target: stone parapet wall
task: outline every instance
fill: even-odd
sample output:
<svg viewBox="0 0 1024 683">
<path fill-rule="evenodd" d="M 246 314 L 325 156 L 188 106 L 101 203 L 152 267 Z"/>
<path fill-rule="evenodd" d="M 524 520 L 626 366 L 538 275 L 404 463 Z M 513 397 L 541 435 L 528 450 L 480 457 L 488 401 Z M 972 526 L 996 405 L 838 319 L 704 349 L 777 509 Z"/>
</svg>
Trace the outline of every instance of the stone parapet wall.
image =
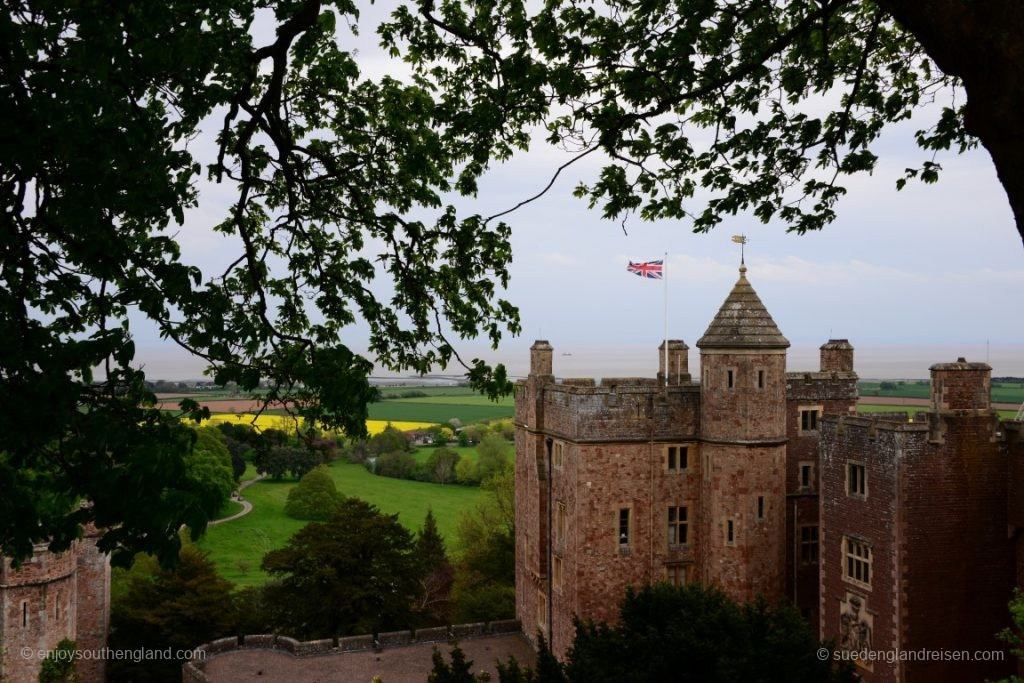
<svg viewBox="0 0 1024 683">
<path fill-rule="evenodd" d="M 228 652 L 244 650 L 273 650 L 285 652 L 297 657 L 317 656 L 402 647 L 416 644 L 450 642 L 482 637 L 521 632 L 521 623 L 517 619 L 380 633 L 375 637 L 371 634 L 360 635 L 342 638 L 301 641 L 286 636 L 271 634 L 262 634 L 223 638 L 198 646 L 195 651 L 199 654 L 182 666 L 182 683 L 210 683 L 211 679 L 204 673 L 205 662 L 218 655 Z"/>
<path fill-rule="evenodd" d="M 695 384 L 663 386 L 654 378 L 604 378 L 598 383 L 592 379 L 573 379 L 534 385 L 535 395 L 530 395 L 530 387 L 526 382 L 520 385 L 526 400 L 517 400 L 517 422 L 561 438 L 582 442 L 649 440 L 678 440 L 695 438 L 698 428 L 700 405 L 699 386 Z"/>
<path fill-rule="evenodd" d="M 5 558 L 0 562 L 0 587 L 10 587 L 46 583 L 69 576 L 74 572 L 77 566 L 77 557 L 74 549 L 58 554 L 50 553 L 44 544 L 35 547 L 33 555 L 18 568 L 14 568 L 9 560 Z"/>
</svg>

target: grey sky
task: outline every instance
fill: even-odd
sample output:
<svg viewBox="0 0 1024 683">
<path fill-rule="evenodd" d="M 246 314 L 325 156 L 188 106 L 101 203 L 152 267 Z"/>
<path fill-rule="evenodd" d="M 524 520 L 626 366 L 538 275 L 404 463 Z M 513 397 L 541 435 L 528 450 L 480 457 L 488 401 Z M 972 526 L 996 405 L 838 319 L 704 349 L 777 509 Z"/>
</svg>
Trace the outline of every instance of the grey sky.
<svg viewBox="0 0 1024 683">
<path fill-rule="evenodd" d="M 981 148 L 960 157 L 950 152 L 939 157 L 944 169 L 938 185 L 909 184 L 901 193 L 894 186 L 904 169 L 929 158 L 913 144 L 912 133 L 928 122 L 921 120 L 895 125 L 875 148 L 881 159 L 875 174 L 845 180 L 849 193 L 838 203 L 839 220 L 818 234 L 786 234 L 782 224 L 763 225 L 750 215 L 731 218 L 709 235 L 694 235 L 685 223 L 627 221 L 626 232 L 570 195 L 577 181 L 594 176 L 600 160 L 569 169 L 546 196 L 505 218 L 513 229 L 514 264 L 507 297 L 521 309 L 524 339 L 513 340 L 497 359 L 515 362 L 532 339 L 543 335 L 558 348 L 655 347 L 663 332 L 663 284 L 626 273 L 626 261 L 656 259 L 668 252 L 669 335 L 694 345 L 736 279 L 739 253 L 729 236 L 743 231 L 751 239 L 747 249 L 748 277 L 787 338 L 797 347 L 813 348 L 830 336 L 845 337 L 861 350 L 894 345 L 893 353 L 932 346 L 983 351 L 987 339 L 1000 353 L 996 372 L 1024 374 L 1021 348 L 1024 319 L 1020 302 L 1024 284 L 1024 254 L 1006 199 L 987 153 Z M 531 152 L 495 169 L 482 181 L 478 199 L 459 202 L 464 210 L 487 215 L 509 207 L 538 191 L 566 156 L 539 143 Z M 225 239 L 211 234 L 209 227 L 223 218 L 230 191 L 226 188 L 204 188 L 202 207 L 189 213 L 179 235 L 184 257 L 207 272 L 232 257 Z M 157 342 L 153 328 L 136 325 L 140 356 L 152 377 L 197 376 L 199 367 Z M 363 39 L 361 51 L 367 70 L 378 73 L 388 67 Z M 365 348 L 366 327 L 354 326 L 344 337 L 354 349 Z M 925 374 L 928 364 L 954 358 L 923 356 L 916 376 Z M 192 149 L 207 150 L 210 142 L 199 140 Z M 469 342 L 470 355 L 481 346 Z"/>
</svg>

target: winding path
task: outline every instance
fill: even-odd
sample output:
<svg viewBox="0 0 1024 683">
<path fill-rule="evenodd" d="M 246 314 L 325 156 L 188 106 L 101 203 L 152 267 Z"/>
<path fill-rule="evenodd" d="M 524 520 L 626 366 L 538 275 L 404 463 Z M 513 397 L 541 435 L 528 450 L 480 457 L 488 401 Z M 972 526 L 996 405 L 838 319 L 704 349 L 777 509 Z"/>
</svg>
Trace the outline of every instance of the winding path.
<svg viewBox="0 0 1024 683">
<path fill-rule="evenodd" d="M 246 499 L 237 500 L 244 508 L 237 513 L 228 517 L 208 522 L 208 526 L 216 525 L 232 521 L 246 515 L 253 509 L 253 505 Z M 264 475 L 260 474 L 254 478 L 241 483 L 238 488 L 239 493 L 250 485 L 262 479 Z"/>
</svg>

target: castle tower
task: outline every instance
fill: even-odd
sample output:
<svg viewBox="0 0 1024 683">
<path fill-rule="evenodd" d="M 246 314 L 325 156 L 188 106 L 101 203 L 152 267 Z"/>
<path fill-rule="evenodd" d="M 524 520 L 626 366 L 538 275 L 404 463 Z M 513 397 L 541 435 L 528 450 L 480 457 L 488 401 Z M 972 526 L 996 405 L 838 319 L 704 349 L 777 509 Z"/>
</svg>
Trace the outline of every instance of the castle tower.
<svg viewBox="0 0 1024 683">
<path fill-rule="evenodd" d="M 678 385 L 690 381 L 690 377 L 688 365 L 688 347 L 683 340 L 668 340 L 668 385 Z M 660 382 L 665 383 L 666 364 L 665 341 L 658 346 L 659 368 L 658 378 Z"/>
<path fill-rule="evenodd" d="M 990 409 L 991 379 L 991 368 L 987 363 L 967 362 L 964 357 L 959 357 L 955 363 L 939 363 L 931 365 L 931 392 L 932 410 L 938 412 L 958 410 L 975 410 L 986 411 Z"/>
<path fill-rule="evenodd" d="M 739 267 L 739 279 L 697 345 L 701 355 L 701 404 L 700 431 L 702 443 L 701 532 L 700 574 L 704 582 L 718 585 L 734 598 L 745 601 L 761 594 L 772 600 L 782 596 L 785 563 L 786 349 L 790 346 L 746 278 L 746 266 Z"/>
<path fill-rule="evenodd" d="M 820 372 L 853 372 L 853 361 L 854 349 L 847 339 L 831 339 L 820 347 Z"/>
</svg>

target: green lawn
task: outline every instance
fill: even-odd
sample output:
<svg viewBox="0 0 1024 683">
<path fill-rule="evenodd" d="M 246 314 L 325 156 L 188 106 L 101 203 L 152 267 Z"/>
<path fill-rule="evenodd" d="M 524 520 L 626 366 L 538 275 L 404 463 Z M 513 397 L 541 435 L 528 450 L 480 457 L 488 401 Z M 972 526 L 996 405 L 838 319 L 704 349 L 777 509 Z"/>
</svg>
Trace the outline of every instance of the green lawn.
<svg viewBox="0 0 1024 683">
<path fill-rule="evenodd" d="M 263 480 L 245 489 L 241 494 L 254 505 L 253 511 L 244 517 L 225 524 L 209 527 L 207 533 L 198 545 L 209 553 L 222 576 L 240 585 L 255 585 L 265 582 L 268 576 L 259 570 L 260 559 L 267 551 L 283 546 L 289 537 L 307 523 L 290 518 L 283 511 L 288 492 L 296 484 L 294 480 L 279 482 Z M 362 466 L 339 461 L 332 464 L 329 470 L 339 489 L 344 494 L 358 497 L 377 506 L 386 513 L 399 514 L 399 521 L 412 531 L 420 529 L 428 507 L 433 510 L 440 531 L 446 540 L 453 538 L 459 514 L 472 508 L 485 493 L 478 488 L 417 482 L 380 477 L 371 474 Z"/>
<path fill-rule="evenodd" d="M 220 519 L 228 517 L 240 512 L 243 508 L 242 504 L 233 500 L 227 500 L 215 517 L 215 519 Z"/>
</svg>

